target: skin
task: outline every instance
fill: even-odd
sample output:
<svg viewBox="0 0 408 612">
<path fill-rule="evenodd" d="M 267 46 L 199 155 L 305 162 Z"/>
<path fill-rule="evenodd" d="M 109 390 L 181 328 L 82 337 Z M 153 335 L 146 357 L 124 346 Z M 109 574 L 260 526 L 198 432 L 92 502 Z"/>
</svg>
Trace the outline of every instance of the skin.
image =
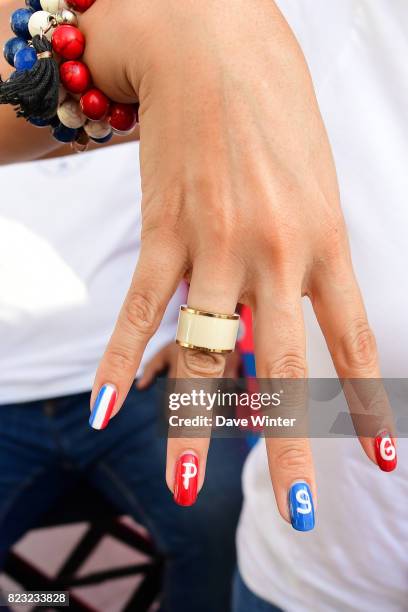
<svg viewBox="0 0 408 612">
<path fill-rule="evenodd" d="M 183 276 L 190 281 L 189 306 L 228 315 L 242 302 L 253 309 L 258 377 L 276 379 L 305 378 L 307 371 L 301 297 L 310 298 L 340 378 L 378 378 L 380 374 L 376 345 L 353 270 L 332 155 L 304 57 L 286 22 L 272 0 L 208 0 L 204 3 L 191 0 L 120 0 L 98 0 L 81 18 L 80 26 L 88 39 L 85 58 L 97 86 L 119 102 L 140 102 L 141 136 L 142 213 L 143 217 L 141 253 L 129 292 L 96 375 L 91 405 L 103 383 L 115 384 L 119 395 L 114 414 L 119 411 L 133 382 L 146 344 L 157 329 L 169 300 Z M 288 520 L 287 493 L 293 481 L 304 480 L 310 484 L 316 504 L 316 490 L 312 458 L 308 439 L 267 439 L 270 472 L 279 511 Z M 178 378 L 221 377 L 224 371 L 225 357 L 198 351 L 178 350 L 177 374 Z M 209 439 L 169 439 L 166 480 L 173 491 L 175 463 L 184 450 L 193 449 L 200 460 L 199 487 L 203 484 Z M 375 463 L 372 439 L 360 437 L 365 453 Z M 387 411 L 380 410 L 385 428 L 392 431 Z"/>
<path fill-rule="evenodd" d="M 156 377 L 165 372 L 170 379 L 175 379 L 177 375 L 177 369 L 179 349 L 173 341 L 167 345 L 156 354 L 146 365 L 141 376 L 136 383 L 136 387 L 141 390 L 148 388 L 154 381 Z M 224 373 L 224 378 L 237 379 L 240 373 L 241 359 L 239 354 L 236 350 L 227 357 Z"/>
<path fill-rule="evenodd" d="M 263 378 L 303 378 L 307 376 L 301 297 L 306 296 L 311 300 L 340 378 L 378 378 L 380 374 L 376 345 L 353 269 L 332 155 L 304 57 L 282 15 L 272 0 L 210 0 L 205 3 L 153 0 L 122 0 L 119 12 L 111 0 L 98 0 L 82 19 L 82 27 L 89 33 L 86 60 L 100 88 L 128 103 L 140 100 L 143 203 L 142 251 L 131 286 L 113 334 L 97 372 L 92 400 L 103 383 L 114 383 L 119 391 L 118 412 L 125 398 L 146 345 L 159 324 L 168 301 L 182 277 L 191 280 L 188 303 L 192 307 L 225 314 L 234 312 L 238 302 L 248 304 L 254 312 L 257 372 Z M 281 515 L 288 521 L 287 490 L 296 479 L 308 481 L 317 500 L 312 457 L 308 439 L 267 439 L 271 478 Z M 177 376 L 181 378 L 218 377 L 224 373 L 225 358 L 198 351 L 178 350 Z M 193 449 L 200 458 L 199 487 L 203 486 L 208 439 L 169 439 L 166 481 L 173 491 L 175 462 L 184 450 Z M 359 436 L 367 456 L 376 463 L 372 439 Z M 392 431 L 386 400 L 378 411 L 385 427 Z M 103 63 L 97 60 L 103 44 L 107 46 Z"/>
</svg>

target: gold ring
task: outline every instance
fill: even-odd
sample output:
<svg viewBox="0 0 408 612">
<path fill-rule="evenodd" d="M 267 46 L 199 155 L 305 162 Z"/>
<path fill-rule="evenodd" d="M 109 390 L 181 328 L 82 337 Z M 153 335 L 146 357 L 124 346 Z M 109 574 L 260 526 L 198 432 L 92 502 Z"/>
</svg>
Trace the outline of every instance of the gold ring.
<svg viewBox="0 0 408 612">
<path fill-rule="evenodd" d="M 230 353 L 234 350 L 238 333 L 240 316 L 236 313 L 229 315 L 210 312 L 181 305 L 180 310 L 176 341 L 181 346 L 188 349 L 199 350 L 207 352 L 222 354 Z"/>
<path fill-rule="evenodd" d="M 231 315 L 214 313 L 206 311 L 195 309 L 184 305 L 179 308 L 184 312 L 187 312 L 193 314 L 203 316 L 214 318 L 224 319 L 231 320 L 239 320 L 239 315 L 235 313 Z"/>
</svg>

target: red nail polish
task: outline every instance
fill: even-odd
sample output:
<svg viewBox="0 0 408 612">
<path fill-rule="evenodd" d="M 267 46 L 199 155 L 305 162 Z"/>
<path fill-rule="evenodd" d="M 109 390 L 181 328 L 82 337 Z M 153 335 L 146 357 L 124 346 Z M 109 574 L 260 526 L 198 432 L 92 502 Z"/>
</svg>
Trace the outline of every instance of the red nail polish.
<svg viewBox="0 0 408 612">
<path fill-rule="evenodd" d="M 198 480 L 198 458 L 194 453 L 187 451 L 182 454 L 178 460 L 176 466 L 174 492 L 174 499 L 177 504 L 183 506 L 190 506 L 194 504 L 197 498 Z"/>
<path fill-rule="evenodd" d="M 378 465 L 382 471 L 389 472 L 393 471 L 397 465 L 397 455 L 395 446 L 393 441 L 390 435 L 387 431 L 381 431 L 375 439 L 375 452 Z"/>
</svg>

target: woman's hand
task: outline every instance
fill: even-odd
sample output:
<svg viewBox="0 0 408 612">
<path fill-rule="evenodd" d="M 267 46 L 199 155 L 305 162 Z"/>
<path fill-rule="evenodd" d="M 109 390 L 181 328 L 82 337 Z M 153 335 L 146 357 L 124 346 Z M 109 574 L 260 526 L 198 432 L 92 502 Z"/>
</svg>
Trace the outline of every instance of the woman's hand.
<svg viewBox="0 0 408 612">
<path fill-rule="evenodd" d="M 140 98 L 143 220 L 141 256 L 127 297 L 97 373 L 92 400 L 104 383 L 114 384 L 119 392 L 114 414 L 120 409 L 133 380 L 148 339 L 155 333 L 170 298 L 183 276 L 191 280 L 188 305 L 202 310 L 231 314 L 239 302 L 249 305 L 254 313 L 257 373 L 262 378 L 303 378 L 307 376 L 301 298 L 306 295 L 311 300 L 340 378 L 380 377 L 376 345 L 353 271 L 332 156 L 304 58 L 285 21 L 271 0 L 211 0 L 205 3 L 179 0 L 124 1 L 116 14 L 114 4 L 99 0 L 85 16 L 88 29 L 97 21 L 98 13 L 106 17 L 106 35 L 112 46 L 112 60 L 98 61 L 98 38 L 103 41 L 103 28 L 89 38 L 87 61 L 99 85 L 115 98 L 120 90 L 124 102 Z M 307 439 L 270 439 L 267 443 L 272 481 L 281 515 L 289 521 L 288 492 L 295 480 L 307 481 L 315 497 L 313 463 Z M 225 357 L 184 349 L 179 351 L 177 377 L 221 377 L 224 371 Z M 171 439 L 168 446 L 167 483 L 173 491 L 176 462 L 186 449 L 194 450 L 199 460 L 199 487 L 203 484 L 208 440 Z M 376 462 L 373 440 L 361 438 L 367 457 Z M 112 32 L 111 23 L 116 23 L 121 36 Z M 114 80 L 108 75 L 118 65 Z"/>
</svg>

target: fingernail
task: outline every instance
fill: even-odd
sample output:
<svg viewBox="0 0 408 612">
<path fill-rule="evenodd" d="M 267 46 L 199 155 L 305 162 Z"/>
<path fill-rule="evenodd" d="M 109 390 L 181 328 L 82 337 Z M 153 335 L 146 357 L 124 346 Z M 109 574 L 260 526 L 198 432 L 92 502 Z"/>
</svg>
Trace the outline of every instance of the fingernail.
<svg viewBox="0 0 408 612">
<path fill-rule="evenodd" d="M 305 532 L 313 529 L 315 525 L 315 519 L 312 493 L 308 484 L 303 481 L 296 481 L 291 487 L 289 491 L 289 508 L 292 527 L 296 530 Z"/>
<path fill-rule="evenodd" d="M 394 443 L 388 431 L 384 430 L 379 433 L 375 439 L 375 453 L 378 465 L 381 470 L 385 472 L 390 472 L 396 469 L 397 463 L 397 455 Z"/>
<path fill-rule="evenodd" d="M 93 407 L 89 421 L 90 426 L 98 431 L 106 428 L 108 424 L 118 396 L 117 390 L 115 386 L 110 384 L 105 384 L 100 390 Z"/>
<path fill-rule="evenodd" d="M 198 480 L 198 456 L 190 451 L 186 451 L 179 458 L 176 465 L 174 491 L 174 499 L 177 504 L 183 506 L 190 506 L 194 504 L 197 498 Z"/>
</svg>

